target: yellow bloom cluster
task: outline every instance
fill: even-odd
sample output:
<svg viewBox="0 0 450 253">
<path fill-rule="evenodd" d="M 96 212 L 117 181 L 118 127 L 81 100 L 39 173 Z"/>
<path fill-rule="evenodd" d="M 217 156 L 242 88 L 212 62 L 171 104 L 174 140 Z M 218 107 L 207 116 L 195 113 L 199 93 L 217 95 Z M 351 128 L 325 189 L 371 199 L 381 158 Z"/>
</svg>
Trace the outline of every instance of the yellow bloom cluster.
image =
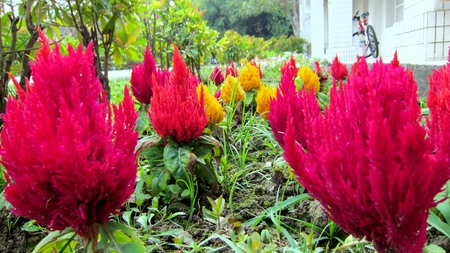
<svg viewBox="0 0 450 253">
<path fill-rule="evenodd" d="M 259 90 L 255 99 L 257 106 L 256 111 L 260 114 L 262 118 L 267 119 L 270 109 L 270 99 L 276 97 L 276 93 L 277 89 L 276 88 L 272 88 L 267 85 L 262 85 L 261 89 Z"/>
<path fill-rule="evenodd" d="M 245 91 L 249 91 L 253 89 L 259 90 L 261 87 L 261 80 L 260 76 L 259 71 L 256 67 L 252 65 L 247 62 L 244 62 L 245 66 L 241 71 L 241 72 L 239 76 L 239 82 Z"/>
<path fill-rule="evenodd" d="M 298 76 L 302 79 L 304 87 L 309 91 L 312 87 L 316 94 L 319 92 L 320 88 L 320 83 L 319 76 L 315 73 L 307 66 L 303 66 L 298 72 Z"/>
<path fill-rule="evenodd" d="M 197 87 L 197 93 L 200 100 L 201 96 L 201 91 L 203 87 L 203 89 L 204 97 L 203 95 L 204 102 L 204 106 L 208 120 L 208 124 L 217 124 L 223 121 L 224 118 L 224 114 L 222 106 L 211 92 L 208 87 L 200 83 Z"/>
<path fill-rule="evenodd" d="M 221 95 L 220 97 L 222 101 L 226 102 L 230 102 L 234 91 L 235 94 L 235 101 L 239 101 L 244 100 L 246 95 L 245 92 L 239 83 L 237 78 L 233 77 L 232 75 L 228 75 L 225 83 L 222 84 L 221 89 Z"/>
</svg>

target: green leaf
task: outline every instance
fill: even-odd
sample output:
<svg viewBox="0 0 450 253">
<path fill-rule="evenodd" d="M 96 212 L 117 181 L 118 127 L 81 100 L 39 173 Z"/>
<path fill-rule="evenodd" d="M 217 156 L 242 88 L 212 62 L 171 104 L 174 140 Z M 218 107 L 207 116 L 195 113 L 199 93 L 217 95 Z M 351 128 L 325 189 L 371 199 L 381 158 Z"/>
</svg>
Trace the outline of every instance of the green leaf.
<svg viewBox="0 0 450 253">
<path fill-rule="evenodd" d="M 113 222 L 108 222 L 104 223 L 98 224 L 98 229 L 101 239 L 98 244 L 96 248 L 98 250 L 102 249 L 105 252 L 110 252 L 113 250 L 117 253 L 124 253 L 128 252 L 139 253 L 144 253 L 145 249 L 143 244 L 141 240 L 137 237 L 133 229 L 129 227 L 119 223 Z"/>
<path fill-rule="evenodd" d="M 434 244 L 431 244 L 427 245 L 424 249 L 424 253 L 445 253 L 446 251 L 442 248 Z"/>
<path fill-rule="evenodd" d="M 450 203 L 447 199 L 446 201 L 442 202 L 437 205 L 437 208 L 441 213 L 444 217 L 447 223 L 447 225 L 450 221 Z"/>
<path fill-rule="evenodd" d="M 210 161 L 205 161 L 205 163 L 204 164 L 199 162 L 197 164 L 196 176 L 209 185 L 212 189 L 216 190 L 219 186 L 217 178 L 217 173 L 216 175 L 215 169 L 213 165 Z"/>
<path fill-rule="evenodd" d="M 431 212 L 430 213 L 427 221 L 429 225 L 430 225 L 444 234 L 445 236 L 450 237 L 450 225 L 444 222 L 435 214 Z"/>
<path fill-rule="evenodd" d="M 135 127 L 137 131 L 141 132 L 145 130 L 147 130 L 150 125 L 150 120 L 146 109 L 146 105 L 142 105 L 139 109 L 138 114 L 139 112 L 138 117 L 136 121 L 136 127 Z"/>
<path fill-rule="evenodd" d="M 219 149 L 221 152 L 223 148 L 221 144 L 218 140 L 213 137 L 209 135 L 202 135 L 198 138 L 200 139 L 195 140 L 194 145 L 192 152 L 198 157 L 203 157 L 214 149 Z"/>
<path fill-rule="evenodd" d="M 55 231 L 50 233 L 43 239 L 39 243 L 34 249 L 31 253 L 53 253 L 54 249 L 58 252 L 63 249 L 68 242 L 70 247 L 66 247 L 63 252 L 72 252 L 71 248 L 74 249 L 78 241 L 73 240 L 74 236 L 76 235 L 73 229 L 69 228 L 62 231 Z"/>
<path fill-rule="evenodd" d="M 127 225 L 130 226 L 131 224 L 131 215 L 133 211 L 125 211 L 124 213 L 123 211 L 122 218 L 122 219 L 126 221 Z"/>
<path fill-rule="evenodd" d="M 188 148 L 183 146 L 179 147 L 175 143 L 170 142 L 165 146 L 164 151 L 164 163 L 165 167 L 171 174 L 176 180 L 181 179 L 187 182 L 188 180 L 188 167 L 191 162 L 191 154 L 192 154 Z"/>
<path fill-rule="evenodd" d="M 22 226 L 22 230 L 29 232 L 33 232 L 42 231 L 43 229 L 42 227 L 34 225 L 35 221 L 36 220 L 31 220 L 27 222 Z"/>
<path fill-rule="evenodd" d="M 190 192 L 189 189 L 186 189 L 182 191 L 181 196 L 181 197 L 186 198 L 190 196 Z"/>
<path fill-rule="evenodd" d="M 121 66 L 123 63 L 123 59 L 122 55 L 118 49 L 116 48 L 113 53 L 113 59 L 115 63 L 117 66 Z"/>
<path fill-rule="evenodd" d="M 255 93 L 255 91 L 251 90 L 253 91 L 250 91 L 246 92 L 246 95 L 244 103 L 246 106 L 251 104 L 253 100 Z"/>
<path fill-rule="evenodd" d="M 299 195 L 290 197 L 288 198 L 282 202 L 272 207 L 267 209 L 264 211 L 259 215 L 249 220 L 244 223 L 245 226 L 249 226 L 256 227 L 257 225 L 262 219 L 270 217 L 270 213 L 275 213 L 291 205 L 300 201 L 306 200 L 311 198 L 308 194 L 304 193 Z"/>
<path fill-rule="evenodd" d="M 119 230 L 115 230 L 113 234 L 114 238 L 116 239 L 118 243 L 122 244 L 124 243 L 128 243 L 132 241 L 132 239 L 126 235 L 126 234 Z"/>
<path fill-rule="evenodd" d="M 171 177 L 170 172 L 165 169 L 164 167 L 159 167 L 161 168 L 157 168 L 153 173 L 153 176 L 151 184 L 151 192 L 153 196 L 157 196 L 160 192 L 165 190 L 167 188 L 167 184 Z"/>
</svg>

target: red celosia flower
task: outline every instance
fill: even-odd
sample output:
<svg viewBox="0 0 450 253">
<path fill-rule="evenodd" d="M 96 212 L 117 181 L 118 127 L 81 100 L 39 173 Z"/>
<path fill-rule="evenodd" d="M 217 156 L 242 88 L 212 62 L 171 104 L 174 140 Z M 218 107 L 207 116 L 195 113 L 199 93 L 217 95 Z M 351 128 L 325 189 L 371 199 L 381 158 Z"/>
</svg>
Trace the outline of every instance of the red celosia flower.
<svg viewBox="0 0 450 253">
<path fill-rule="evenodd" d="M 259 72 L 260 78 L 262 78 L 263 74 L 262 75 L 261 67 L 258 65 L 257 64 L 255 60 L 251 60 L 249 63 L 253 66 L 257 68 Z"/>
<path fill-rule="evenodd" d="M 351 76 L 347 84 L 340 87 L 340 92 L 334 84 L 330 94 L 330 105 L 322 115 L 315 97 L 311 95 L 301 101 L 306 109 L 305 119 L 301 122 L 314 131 L 305 131 L 307 147 L 306 152 L 295 141 L 297 132 L 304 129 L 297 129 L 295 123 L 300 120 L 293 115 L 295 108 L 289 107 L 288 125 L 285 135 L 285 158 L 292 167 L 300 183 L 307 189 L 309 194 L 320 201 L 327 215 L 346 231 L 359 238 L 365 237 L 373 241 L 377 252 L 420 253 L 426 240 L 426 231 L 429 209 L 436 204 L 433 199 L 450 176 L 450 149 L 448 140 L 450 136 L 449 113 L 445 117 L 445 124 L 440 124 L 441 132 L 436 137 L 436 145 L 427 137 L 427 132 L 419 123 L 420 110 L 417 100 L 417 87 L 411 72 L 392 64 L 384 65 L 381 61 L 377 61 L 369 72 L 365 59 L 362 59 L 358 70 L 362 76 Z"/>
<path fill-rule="evenodd" d="M 133 192 L 137 170 L 135 147 L 139 134 L 134 130 L 137 117 L 131 96 L 126 88 L 124 100 L 118 107 L 113 106 L 113 113 L 97 78 L 94 64 L 94 58 L 91 42 L 84 53 L 81 46 L 76 50 L 69 46 L 69 56 L 61 56 L 57 43 L 54 50 L 50 50 L 50 42 L 39 29 L 42 46 L 37 53 L 35 62 L 31 65 L 34 84 L 27 84 L 27 92 L 23 91 L 14 78 L 20 96 L 16 99 L 9 96 L 6 111 L 3 117 L 5 124 L 1 133 L 1 143 L 0 152 L 8 184 L 5 189 L 5 197 L 13 206 L 12 212 L 17 215 L 36 220 L 39 224 L 48 226 L 52 229 L 61 230 L 71 226 L 79 236 L 96 238 L 94 223 L 108 221 L 110 214 L 114 214 Z"/>
<path fill-rule="evenodd" d="M 226 72 L 225 76 L 232 75 L 234 77 L 238 77 L 238 72 L 235 66 L 233 61 L 232 60 L 230 65 L 226 67 Z"/>
<path fill-rule="evenodd" d="M 298 92 L 297 92 L 294 80 L 297 76 L 298 69 L 296 66 L 295 58 L 291 57 L 290 61 L 283 64 L 282 71 L 283 73 L 280 84 L 277 90 L 277 97 L 270 100 L 270 112 L 268 118 L 271 127 L 275 138 L 280 146 L 284 147 L 284 135 L 286 128 L 288 114 L 287 107 L 289 106 L 293 108 L 293 113 L 298 120 L 295 124 L 297 129 L 303 129 L 303 125 L 302 121 L 304 118 L 304 113 L 303 104 L 298 100 L 305 96 L 309 93 L 304 89 Z M 296 133 L 296 140 L 301 144 L 306 146 L 304 134 L 301 130 Z"/>
<path fill-rule="evenodd" d="M 348 70 L 346 66 L 338 60 L 338 56 L 337 56 L 333 59 L 331 67 L 331 74 L 334 79 L 338 81 L 341 80 L 343 80 L 348 74 Z"/>
<path fill-rule="evenodd" d="M 289 62 L 284 62 L 281 67 L 280 72 L 281 70 L 281 75 L 284 75 L 284 73 L 287 69 L 292 68 L 293 68 L 293 73 L 295 73 L 295 77 L 297 75 L 298 71 L 298 66 L 297 68 L 296 63 L 294 57 L 291 55 Z"/>
<path fill-rule="evenodd" d="M 155 62 L 153 57 L 148 47 L 147 46 L 144 56 L 144 62 L 141 64 L 133 66 L 132 70 L 130 84 L 131 82 L 132 87 L 131 87 L 133 94 L 138 101 L 144 104 L 149 104 L 153 93 L 151 85 L 152 75 L 155 75 L 158 84 L 163 85 L 165 78 L 169 78 L 169 73 L 167 70 L 163 71 L 157 70 Z"/>
<path fill-rule="evenodd" d="M 175 47 L 172 61 L 174 65 L 170 77 L 169 82 L 162 86 L 158 85 L 157 81 L 153 79 L 153 88 L 154 94 L 151 100 L 151 106 L 149 109 L 149 114 L 154 130 L 162 137 L 166 137 L 170 136 L 180 143 L 187 142 L 199 138 L 203 131 L 207 123 L 207 118 L 203 103 L 203 92 L 199 100 L 196 90 L 196 85 L 192 85 L 190 81 L 191 73 L 182 59 L 177 48 Z"/>
<path fill-rule="evenodd" d="M 215 67 L 215 68 L 211 74 L 210 76 L 210 80 L 212 81 L 218 86 L 222 83 L 224 82 L 224 77 L 219 67 Z"/>
</svg>

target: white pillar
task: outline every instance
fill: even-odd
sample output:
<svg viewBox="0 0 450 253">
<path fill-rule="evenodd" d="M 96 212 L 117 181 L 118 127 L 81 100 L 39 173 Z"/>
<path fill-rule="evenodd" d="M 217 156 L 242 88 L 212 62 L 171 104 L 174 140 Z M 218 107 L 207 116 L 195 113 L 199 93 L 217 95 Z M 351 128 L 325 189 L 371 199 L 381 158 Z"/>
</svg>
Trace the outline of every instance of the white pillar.
<svg viewBox="0 0 450 253">
<path fill-rule="evenodd" d="M 328 20 L 329 32 L 328 34 L 329 42 L 326 54 L 328 58 L 334 58 L 335 55 L 338 55 L 341 61 L 353 61 L 356 59 L 357 51 L 358 46 L 352 46 L 353 36 L 352 38 L 353 28 L 352 18 L 353 16 L 353 0 L 329 0 L 328 3 Z"/>
<path fill-rule="evenodd" d="M 325 26 L 324 22 L 325 18 L 324 13 L 324 5 L 323 1 L 319 0 L 312 0 L 311 3 L 311 57 L 318 57 L 323 58 L 325 54 L 324 50 L 325 48 Z"/>
</svg>

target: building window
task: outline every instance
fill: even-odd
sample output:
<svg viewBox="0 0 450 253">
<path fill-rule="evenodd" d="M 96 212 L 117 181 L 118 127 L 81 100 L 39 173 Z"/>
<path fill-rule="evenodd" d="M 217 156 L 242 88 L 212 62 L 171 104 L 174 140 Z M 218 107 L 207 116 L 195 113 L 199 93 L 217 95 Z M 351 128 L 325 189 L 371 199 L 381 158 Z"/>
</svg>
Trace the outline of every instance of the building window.
<svg viewBox="0 0 450 253">
<path fill-rule="evenodd" d="M 395 22 L 398 22 L 403 20 L 404 16 L 404 0 L 393 0 L 391 1 L 387 1 L 386 10 L 386 26 L 387 28 L 392 27 Z"/>
<path fill-rule="evenodd" d="M 403 20 L 404 4 L 404 0 L 395 0 L 395 5 L 396 3 L 395 10 L 395 22 L 399 22 L 399 21 Z"/>
</svg>

